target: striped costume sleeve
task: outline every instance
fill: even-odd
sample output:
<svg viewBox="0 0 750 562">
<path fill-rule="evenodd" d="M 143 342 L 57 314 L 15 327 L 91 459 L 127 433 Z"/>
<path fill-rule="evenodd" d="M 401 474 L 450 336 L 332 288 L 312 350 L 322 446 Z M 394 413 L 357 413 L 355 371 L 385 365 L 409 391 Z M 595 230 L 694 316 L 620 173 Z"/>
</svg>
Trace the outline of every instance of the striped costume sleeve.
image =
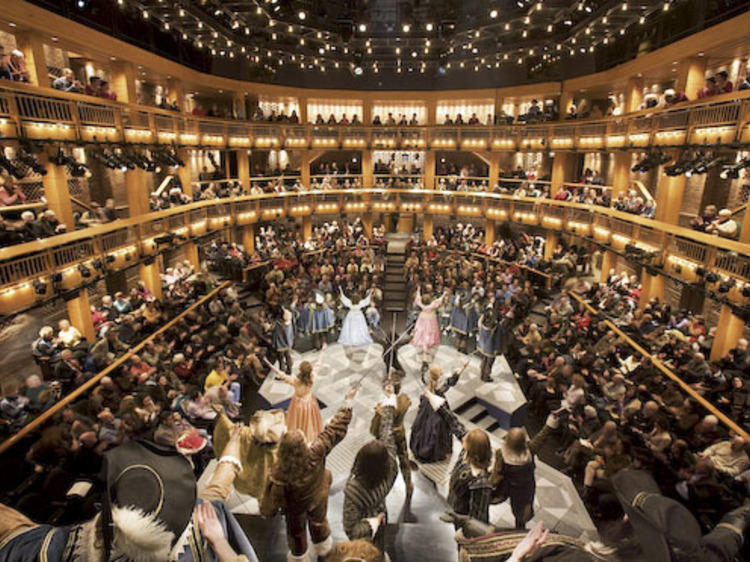
<svg viewBox="0 0 750 562">
<path fill-rule="evenodd" d="M 342 406 L 335 415 L 329 422 L 310 447 L 311 453 L 311 462 L 314 463 L 323 461 L 333 448 L 346 436 L 348 428 L 352 415 L 352 410 L 350 406 Z"/>
</svg>

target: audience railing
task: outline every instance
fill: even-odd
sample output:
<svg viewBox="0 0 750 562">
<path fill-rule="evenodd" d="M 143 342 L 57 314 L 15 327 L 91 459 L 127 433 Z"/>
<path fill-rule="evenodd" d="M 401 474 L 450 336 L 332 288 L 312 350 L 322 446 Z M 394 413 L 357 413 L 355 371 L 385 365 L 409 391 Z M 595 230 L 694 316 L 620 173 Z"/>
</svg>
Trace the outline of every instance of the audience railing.
<svg viewBox="0 0 750 562">
<path fill-rule="evenodd" d="M 40 414 L 22 428 L 0 444 L 0 455 L 19 442 L 25 437 L 40 428 L 49 420 L 74 401 L 98 385 L 102 378 L 115 372 L 132 357 L 137 354 L 150 342 L 154 340 L 174 326 L 189 314 L 218 295 L 220 291 L 229 286 L 231 282 L 223 282 L 209 293 L 202 297 L 148 337 L 114 360 L 111 364 L 73 391 L 59 400 L 52 406 Z"/>
<path fill-rule="evenodd" d="M 81 283 L 78 265 L 122 268 L 139 256 L 155 255 L 168 248 L 171 239 L 187 240 L 197 238 L 211 232 L 285 217 L 320 216 L 329 221 L 343 213 L 391 213 L 441 215 L 477 220 L 510 221 L 530 227 L 572 234 L 623 254 L 636 248 L 647 265 L 662 267 L 664 272 L 686 282 L 694 282 L 702 272 L 715 272 L 719 277 L 717 283 L 732 279 L 735 283 L 726 296 L 741 304 L 747 299 L 741 293 L 742 285 L 750 282 L 750 244 L 715 236 L 608 208 L 548 199 L 518 198 L 508 195 L 481 192 L 387 189 L 361 189 L 276 193 L 201 201 L 27 243 L 0 249 L 0 314 L 11 314 L 54 296 L 52 288 L 72 289 Z M 40 296 L 33 286 L 35 279 L 45 282 L 48 290 Z M 62 273 L 62 279 L 50 280 L 54 273 Z"/>
<path fill-rule="evenodd" d="M 18 83 L 2 83 L 0 87 L 0 128 L 6 137 L 23 136 L 40 139 L 174 144 L 184 146 L 248 148 L 252 147 L 353 149 L 362 148 L 404 149 L 521 150 L 611 149 L 691 145 L 709 146 L 750 141 L 750 91 L 739 91 L 665 108 L 655 108 L 612 117 L 529 124 L 495 125 L 428 125 L 406 126 L 326 125 L 257 122 L 199 117 L 146 106 L 122 103 Z"/>
<path fill-rule="evenodd" d="M 638 343 L 615 324 L 612 320 L 605 317 L 604 321 L 607 327 L 611 330 L 623 341 L 642 357 L 649 360 L 659 371 L 674 382 L 688 395 L 721 421 L 729 429 L 750 443 L 750 435 L 722 411 L 702 396 L 691 386 L 673 372 L 661 361 Z M 582 297 L 573 291 L 568 291 L 568 294 L 591 314 L 597 317 L 601 316 L 600 311 L 597 310 Z"/>
</svg>

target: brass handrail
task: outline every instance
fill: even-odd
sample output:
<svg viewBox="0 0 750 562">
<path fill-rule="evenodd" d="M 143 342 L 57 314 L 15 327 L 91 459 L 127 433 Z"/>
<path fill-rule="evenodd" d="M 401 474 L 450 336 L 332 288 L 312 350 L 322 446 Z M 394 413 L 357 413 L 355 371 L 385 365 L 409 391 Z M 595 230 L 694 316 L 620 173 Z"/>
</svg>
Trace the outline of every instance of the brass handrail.
<svg viewBox="0 0 750 562">
<path fill-rule="evenodd" d="M 658 358 L 654 356 L 624 332 L 609 319 L 605 319 L 605 325 L 614 332 L 637 352 L 645 358 L 649 359 L 655 367 L 670 379 L 679 385 L 684 392 L 694 399 L 712 414 L 716 416 L 719 420 L 731 430 L 742 437 L 748 442 L 750 442 L 750 435 L 744 430 L 734 421 L 693 389 L 689 384 L 684 381 L 663 364 Z M 579 295 L 572 291 L 568 291 L 568 294 L 595 316 L 600 316 L 599 312 L 595 309 Z"/>
<path fill-rule="evenodd" d="M 59 412 L 66 406 L 99 383 L 102 378 L 113 372 L 141 350 L 148 343 L 171 328 L 188 314 L 214 297 L 222 290 L 230 285 L 230 282 L 226 281 L 221 284 L 212 291 L 197 301 L 177 316 L 127 352 L 118 358 L 110 365 L 69 394 L 62 398 L 51 407 L 43 412 L 17 432 L 0 444 L 0 455 L 6 451 Z"/>
</svg>

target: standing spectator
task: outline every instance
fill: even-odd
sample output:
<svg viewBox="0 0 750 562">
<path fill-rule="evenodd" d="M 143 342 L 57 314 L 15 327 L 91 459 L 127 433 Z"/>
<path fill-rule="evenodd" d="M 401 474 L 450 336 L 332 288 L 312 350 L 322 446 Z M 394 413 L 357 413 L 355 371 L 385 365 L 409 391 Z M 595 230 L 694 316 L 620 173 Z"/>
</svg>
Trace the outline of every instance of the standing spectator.
<svg viewBox="0 0 750 562">
<path fill-rule="evenodd" d="M 11 75 L 11 79 L 15 81 L 25 82 L 29 83 L 29 74 L 24 55 L 20 50 L 16 49 L 11 52 L 9 63 L 9 67 Z"/>
<path fill-rule="evenodd" d="M 11 70 L 10 69 L 10 56 L 5 54 L 5 49 L 3 45 L 0 45 L 0 79 L 12 80 Z"/>
<path fill-rule="evenodd" d="M 85 86 L 84 94 L 92 96 L 99 96 L 101 88 L 101 79 L 97 76 L 91 76 L 89 79 L 89 84 Z"/>
</svg>

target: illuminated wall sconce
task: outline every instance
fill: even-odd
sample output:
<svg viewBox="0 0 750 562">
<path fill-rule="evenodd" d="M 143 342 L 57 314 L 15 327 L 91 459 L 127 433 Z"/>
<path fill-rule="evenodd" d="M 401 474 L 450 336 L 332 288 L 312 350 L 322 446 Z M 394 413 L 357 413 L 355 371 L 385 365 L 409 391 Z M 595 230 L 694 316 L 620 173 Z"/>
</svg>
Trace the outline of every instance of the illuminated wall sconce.
<svg viewBox="0 0 750 562">
<path fill-rule="evenodd" d="M 31 124 L 32 129 L 40 130 L 53 131 L 65 131 L 70 130 L 70 125 L 59 123 L 45 123 L 35 122 Z"/>
<path fill-rule="evenodd" d="M 422 212 L 422 205 L 419 203 L 415 203 L 409 202 L 407 203 L 401 203 L 400 210 L 404 212 Z"/>
<path fill-rule="evenodd" d="M 542 219 L 542 224 L 549 228 L 560 229 L 562 225 L 562 219 L 557 217 L 549 216 L 544 216 Z"/>
<path fill-rule="evenodd" d="M 428 212 L 435 214 L 449 214 L 452 210 L 452 206 L 448 204 L 430 203 L 428 206 Z"/>
<path fill-rule="evenodd" d="M 510 138 L 495 138 L 492 142 L 492 146 L 496 148 L 502 148 L 511 149 L 515 147 L 515 141 Z"/>
<path fill-rule="evenodd" d="M 488 217 L 494 219 L 506 219 L 508 215 L 507 211 L 505 209 L 493 208 L 488 208 L 487 213 Z"/>
<path fill-rule="evenodd" d="M 257 215 L 256 211 L 245 211 L 237 214 L 236 221 L 239 225 L 249 224 L 255 221 Z"/>
<path fill-rule="evenodd" d="M 261 147 L 276 146 L 278 142 L 278 138 L 274 136 L 275 137 L 259 137 L 255 138 L 255 147 Z"/>
<path fill-rule="evenodd" d="M 609 135 L 607 138 L 607 143 L 606 143 L 608 147 L 624 147 L 626 139 L 625 135 Z"/>
<path fill-rule="evenodd" d="M 539 219 L 537 214 L 532 212 L 528 212 L 516 211 L 513 216 L 515 221 L 525 224 L 539 224 Z"/>
<path fill-rule="evenodd" d="M 432 148 L 441 148 L 452 147 L 456 145 L 456 140 L 451 138 L 439 138 L 437 139 L 433 139 L 432 144 Z"/>
<path fill-rule="evenodd" d="M 482 211 L 481 207 L 477 206 L 465 205 L 459 205 L 457 209 L 457 214 L 461 215 L 472 216 L 476 216 L 481 215 Z"/>
<path fill-rule="evenodd" d="M 336 146 L 338 143 L 337 139 L 331 138 L 314 138 L 313 141 L 313 145 L 327 147 Z"/>
<path fill-rule="evenodd" d="M 160 131 L 157 136 L 159 143 L 171 143 L 177 139 L 177 134 L 174 132 L 164 131 Z M 181 138 L 181 142 L 188 142 L 186 141 Z"/>
<path fill-rule="evenodd" d="M 595 147 L 602 146 L 603 142 L 602 137 L 594 136 L 592 137 L 581 137 L 579 140 L 579 146 L 584 147 Z"/>
<path fill-rule="evenodd" d="M 330 214 L 337 213 L 339 209 L 338 204 L 334 203 L 319 203 L 316 207 L 316 212 L 323 214 Z"/>
<path fill-rule="evenodd" d="M 394 147 L 396 144 L 396 140 L 393 138 L 379 137 L 374 140 L 374 144 L 379 147 Z"/>
<path fill-rule="evenodd" d="M 695 128 L 693 135 L 693 142 L 701 144 L 708 143 L 727 143 L 734 140 L 734 136 L 735 128 L 731 126 L 716 126 L 712 127 Z"/>
<path fill-rule="evenodd" d="M 285 145 L 289 147 L 299 147 L 306 146 L 308 141 L 304 138 L 287 138 L 285 141 Z"/>
<path fill-rule="evenodd" d="M 278 207 L 280 208 L 267 208 L 262 211 L 262 215 L 264 219 L 270 219 L 279 217 L 283 216 L 284 212 L 284 208 Z"/>
<path fill-rule="evenodd" d="M 426 146 L 426 141 L 421 138 L 417 138 L 413 139 L 404 139 L 401 144 L 405 147 L 413 147 L 422 148 Z"/>
<path fill-rule="evenodd" d="M 93 126 L 88 126 L 84 128 L 85 133 L 91 136 L 95 136 L 107 138 L 108 137 L 117 135 L 117 129 L 113 127 Z"/>
<path fill-rule="evenodd" d="M 687 280 L 691 281 L 698 278 L 696 271 L 698 267 L 698 263 L 675 255 L 670 255 L 665 259 L 672 272 Z"/>
<path fill-rule="evenodd" d="M 384 203 L 386 202 L 378 202 L 373 204 L 373 209 L 379 212 L 387 212 L 395 210 L 395 203 L 390 202 Z"/>
<path fill-rule="evenodd" d="M 552 146 L 556 148 L 560 148 L 571 147 L 573 146 L 573 139 L 568 137 L 559 137 L 557 138 L 553 138 L 551 142 Z"/>
<path fill-rule="evenodd" d="M 206 219 L 201 221 L 196 221 L 190 225 L 190 231 L 192 236 L 199 235 L 205 233 L 207 227 L 207 223 Z"/>
<path fill-rule="evenodd" d="M 209 219 L 210 229 L 218 229 L 223 228 L 231 224 L 231 216 L 226 215 L 219 217 L 213 217 Z"/>
<path fill-rule="evenodd" d="M 614 233 L 611 237 L 611 243 L 614 248 L 622 250 L 631 242 L 630 238 L 624 235 L 618 233 Z"/>
<path fill-rule="evenodd" d="M 591 229 L 589 224 L 581 222 L 575 221 L 568 221 L 567 226 L 568 229 L 578 235 L 588 235 Z"/>
<path fill-rule="evenodd" d="M 189 133 L 184 133 L 180 134 L 180 140 L 182 144 L 197 144 L 199 138 L 197 134 Z"/>
<path fill-rule="evenodd" d="M 188 227 L 180 227 L 172 231 L 173 234 L 180 237 L 187 237 L 189 233 L 189 231 Z"/>
<path fill-rule="evenodd" d="M 224 143 L 224 137 L 221 135 L 203 135 L 202 140 L 204 144 L 210 144 L 215 145 Z"/>
<path fill-rule="evenodd" d="M 362 147 L 366 145 L 366 140 L 362 138 L 348 138 L 343 141 L 343 145 L 349 147 Z"/>
<path fill-rule="evenodd" d="M 251 144 L 251 137 L 233 136 L 229 138 L 229 145 L 234 146 L 249 147 Z"/>
<path fill-rule="evenodd" d="M 655 144 L 661 144 L 674 145 L 683 143 L 686 135 L 686 131 L 682 130 L 677 130 L 673 131 L 660 131 L 655 134 Z"/>
<path fill-rule="evenodd" d="M 462 148 L 486 148 L 486 140 L 482 139 L 462 139 Z"/>
<path fill-rule="evenodd" d="M 643 146 L 649 143 L 649 133 L 638 133 L 636 134 L 632 134 L 628 135 L 628 139 L 631 144 L 639 146 Z"/>
<path fill-rule="evenodd" d="M 152 136 L 152 132 L 150 130 L 142 129 L 125 129 L 124 133 L 127 141 L 136 143 L 140 142 L 144 142 L 150 140 Z"/>
<path fill-rule="evenodd" d="M 349 202 L 345 204 L 345 210 L 349 212 L 363 212 L 366 208 L 366 204 L 363 202 Z"/>
<path fill-rule="evenodd" d="M 610 229 L 600 226 L 594 226 L 594 239 L 600 242 L 608 242 L 610 235 Z"/>
<path fill-rule="evenodd" d="M 301 205 L 297 205 L 290 207 L 289 212 L 290 216 L 295 216 L 308 215 L 311 211 L 311 207 L 306 204 Z"/>
</svg>

